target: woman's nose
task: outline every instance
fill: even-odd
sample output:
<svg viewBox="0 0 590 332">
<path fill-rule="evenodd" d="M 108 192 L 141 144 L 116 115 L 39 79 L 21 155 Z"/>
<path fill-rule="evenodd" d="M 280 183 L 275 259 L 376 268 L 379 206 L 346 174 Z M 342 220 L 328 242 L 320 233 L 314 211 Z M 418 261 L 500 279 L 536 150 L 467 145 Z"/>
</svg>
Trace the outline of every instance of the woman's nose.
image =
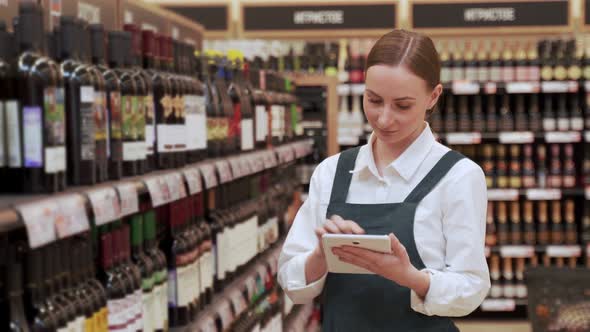
<svg viewBox="0 0 590 332">
<path fill-rule="evenodd" d="M 393 110 L 388 106 L 384 106 L 383 110 L 380 114 L 378 118 L 378 124 L 380 128 L 386 128 L 390 126 L 394 121 L 394 119 Z"/>
</svg>

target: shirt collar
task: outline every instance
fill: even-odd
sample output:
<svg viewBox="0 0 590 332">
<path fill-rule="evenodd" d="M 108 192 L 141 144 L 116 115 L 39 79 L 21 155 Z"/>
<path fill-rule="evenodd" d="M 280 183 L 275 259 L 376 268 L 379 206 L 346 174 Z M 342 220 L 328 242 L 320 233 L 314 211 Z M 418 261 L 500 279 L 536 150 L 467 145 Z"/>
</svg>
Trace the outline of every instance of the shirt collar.
<svg viewBox="0 0 590 332">
<path fill-rule="evenodd" d="M 422 132 L 414 142 L 395 160 L 391 164 L 387 166 L 393 168 L 407 183 L 415 173 L 430 151 L 435 141 L 435 138 L 427 122 Z M 351 173 L 357 173 L 367 169 L 377 178 L 381 178 L 377 169 L 372 149 L 372 145 L 376 137 L 373 131 L 367 144 L 361 147 L 355 166 Z"/>
</svg>

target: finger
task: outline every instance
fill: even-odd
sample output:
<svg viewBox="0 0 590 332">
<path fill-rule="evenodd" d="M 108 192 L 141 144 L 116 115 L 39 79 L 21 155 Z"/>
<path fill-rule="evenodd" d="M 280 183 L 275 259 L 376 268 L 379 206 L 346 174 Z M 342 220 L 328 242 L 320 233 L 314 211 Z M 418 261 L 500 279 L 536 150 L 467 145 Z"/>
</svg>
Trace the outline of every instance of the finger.
<svg viewBox="0 0 590 332">
<path fill-rule="evenodd" d="M 353 265 L 358 266 L 367 270 L 371 272 L 376 273 L 375 270 L 376 270 L 372 264 L 358 257 L 341 251 L 339 256 L 338 254 L 339 260 Z"/>
<path fill-rule="evenodd" d="M 402 245 L 398 238 L 392 233 L 390 233 L 389 236 L 390 237 L 392 253 L 397 257 L 399 258 L 407 256 L 406 248 Z"/>
<path fill-rule="evenodd" d="M 352 221 L 348 221 L 351 223 L 351 227 L 354 234 L 365 234 L 365 232 L 363 228 L 359 226 L 356 222 Z"/>
<path fill-rule="evenodd" d="M 328 233 L 336 233 L 334 234 L 340 233 L 340 231 L 339 229 L 332 220 L 328 219 L 324 224 L 323 227 L 326 231 Z"/>
<path fill-rule="evenodd" d="M 334 219 L 332 220 L 337 227 L 338 227 L 341 233 L 347 234 L 351 234 L 353 233 L 351 221 L 344 220 L 340 218 L 341 219 Z"/>
</svg>

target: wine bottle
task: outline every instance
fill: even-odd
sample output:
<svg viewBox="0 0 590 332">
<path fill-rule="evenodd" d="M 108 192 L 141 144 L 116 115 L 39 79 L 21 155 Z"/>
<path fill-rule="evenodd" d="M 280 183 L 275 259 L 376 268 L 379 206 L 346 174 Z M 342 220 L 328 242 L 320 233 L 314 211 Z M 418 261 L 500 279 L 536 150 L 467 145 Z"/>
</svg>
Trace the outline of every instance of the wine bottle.
<svg viewBox="0 0 590 332">
<path fill-rule="evenodd" d="M 490 201 L 489 200 L 487 208 L 486 225 L 486 233 L 485 242 L 486 246 L 490 246 L 491 247 L 496 245 L 497 244 L 497 240 L 496 227 L 494 217 L 494 203 Z"/>
<path fill-rule="evenodd" d="M 452 80 L 456 81 L 465 80 L 465 62 L 463 56 L 464 52 L 464 44 L 460 45 L 457 42 L 454 47 L 452 54 Z"/>
<path fill-rule="evenodd" d="M 7 320 L 5 324 L 10 332 L 29 332 L 31 329 L 28 324 L 23 301 L 24 289 L 23 290 L 24 273 L 24 269 L 23 265 L 25 256 L 24 253 L 26 245 L 22 240 L 11 241 L 7 244 L 6 253 L 6 268 L 4 274 L 6 282 L 5 293 L 8 311 L 5 316 Z M 6 237 L 3 241 L 9 241 Z"/>
<path fill-rule="evenodd" d="M 546 149 L 545 145 L 537 145 L 537 162 L 536 166 L 537 172 L 537 183 L 540 188 L 544 188 L 547 186 L 552 186 L 548 180 L 548 174 L 546 162 Z"/>
<path fill-rule="evenodd" d="M 567 65 L 567 80 L 579 81 L 582 77 L 582 63 L 584 55 L 584 51 L 582 47 L 576 47 L 578 46 L 582 46 L 580 40 L 577 41 L 573 39 L 567 41 L 566 49 Z"/>
<path fill-rule="evenodd" d="M 526 113 L 524 107 L 524 95 L 520 94 L 516 95 L 516 101 L 515 124 L 515 130 L 518 131 L 525 131 L 528 129 L 529 125 L 529 118 Z"/>
<path fill-rule="evenodd" d="M 472 127 L 471 125 L 472 123 L 470 116 L 469 111 L 467 107 L 468 96 L 459 96 L 459 103 L 458 126 L 458 130 L 461 132 L 467 132 L 471 131 Z"/>
<path fill-rule="evenodd" d="M 557 123 L 555 114 L 553 108 L 553 96 L 550 94 L 545 94 L 544 99 L 543 123 L 543 130 L 548 131 L 555 131 L 557 128 Z"/>
<path fill-rule="evenodd" d="M 183 78 L 181 75 L 184 74 L 184 61 L 181 52 L 181 47 L 180 43 L 167 36 L 169 65 L 169 75 L 171 83 L 172 98 L 175 108 L 172 129 L 174 133 L 174 167 L 183 167 L 186 163 L 186 151 L 187 147 L 186 143 L 187 133 L 186 135 L 185 101 L 185 96 L 187 91 L 187 87 Z"/>
<path fill-rule="evenodd" d="M 524 280 L 525 266 L 525 258 L 515 258 L 516 263 L 515 278 L 516 279 L 515 292 L 515 297 L 522 299 L 527 298 L 528 291 Z"/>
<path fill-rule="evenodd" d="M 515 298 L 516 292 L 514 281 L 514 275 L 512 265 L 512 258 L 508 257 L 504 257 L 502 266 L 503 286 L 503 294 L 505 298 Z"/>
<path fill-rule="evenodd" d="M 522 187 L 522 172 L 520 156 L 520 147 L 517 145 L 510 145 L 510 160 L 509 183 L 509 187 L 518 189 Z"/>
<path fill-rule="evenodd" d="M 18 126 L 14 128 L 12 124 L 6 124 L 7 113 L 12 112 L 8 109 L 18 109 L 17 92 L 15 88 L 16 68 L 14 61 L 16 54 L 16 46 L 15 36 L 7 31 L 4 22 L 0 20 L 0 126 L 1 130 L 0 141 L 0 176 L 5 182 L 3 187 L 3 191 L 15 191 L 15 187 L 20 184 L 12 183 L 16 180 L 12 177 L 14 170 L 8 167 L 14 162 L 10 159 L 11 154 L 9 150 L 11 149 L 9 142 L 12 140 L 8 135 L 14 134 L 14 131 L 19 129 Z M 14 119 L 13 113 L 9 118 Z"/>
<path fill-rule="evenodd" d="M 533 150 L 532 145 L 528 144 L 523 147 L 524 155 L 523 155 L 522 178 L 522 184 L 524 188 L 534 188 L 536 185 L 535 167 L 533 159 Z"/>
<path fill-rule="evenodd" d="M 510 95 L 506 93 L 502 97 L 502 104 L 500 108 L 499 121 L 499 126 L 502 131 L 514 131 L 514 117 L 510 108 Z"/>
<path fill-rule="evenodd" d="M 487 187 L 492 188 L 496 187 L 496 183 L 495 164 L 493 158 L 493 145 L 486 144 L 483 148 L 483 154 L 484 158 L 482 163 L 482 167 L 485 175 Z"/>
<path fill-rule="evenodd" d="M 555 65 L 553 71 L 553 76 L 555 80 L 562 81 L 567 79 L 567 65 L 566 46 L 563 40 L 559 40 L 554 41 L 552 46 L 553 50 L 552 53 L 555 60 Z"/>
<path fill-rule="evenodd" d="M 158 247 L 156 236 L 157 230 L 155 210 L 151 210 L 146 207 L 144 215 L 144 221 L 145 253 L 151 258 L 154 263 L 154 271 L 153 275 L 154 281 L 154 311 L 154 331 L 161 332 L 168 330 L 168 281 L 166 256 Z"/>
<path fill-rule="evenodd" d="M 506 149 L 504 145 L 498 145 L 496 148 L 496 168 L 497 184 L 498 188 L 508 188 L 509 184 L 508 168 L 506 158 Z"/>
<path fill-rule="evenodd" d="M 526 52 L 524 48 L 518 48 L 515 57 L 515 63 L 516 67 L 515 72 L 515 77 L 516 81 L 529 81 L 529 65 L 527 56 Z"/>
<path fill-rule="evenodd" d="M 500 55 L 497 44 L 494 44 L 490 53 L 490 72 L 489 77 L 491 82 L 501 82 L 503 78 L 503 74 L 502 63 L 500 59 Z"/>
<path fill-rule="evenodd" d="M 563 175 L 562 183 L 564 188 L 572 188 L 576 186 L 576 166 L 574 160 L 574 150 L 572 144 L 565 144 L 564 147 Z"/>
<path fill-rule="evenodd" d="M 520 214 L 520 203 L 517 201 L 511 203 L 511 211 L 510 240 L 511 244 L 517 245 L 523 243 L 523 233 Z"/>
<path fill-rule="evenodd" d="M 489 48 L 489 44 L 486 45 L 484 49 L 484 43 L 480 43 L 479 51 L 477 55 L 478 75 L 478 81 L 484 83 L 490 81 L 490 69 L 489 52 L 488 54 Z"/>
<path fill-rule="evenodd" d="M 575 204 L 573 200 L 570 199 L 565 201 L 565 244 L 571 245 L 575 245 L 579 243 L 578 240 L 578 235 L 576 222 L 575 215 Z"/>
<path fill-rule="evenodd" d="M 570 129 L 569 124 L 570 126 L 570 117 L 568 113 L 569 113 L 566 106 L 566 95 L 564 94 L 559 94 L 558 100 L 557 121 L 557 130 L 562 131 L 566 131 Z"/>
<path fill-rule="evenodd" d="M 539 245 L 545 245 L 549 244 L 550 240 L 550 235 L 548 225 L 548 215 L 547 208 L 548 210 L 547 202 L 541 201 L 538 206 L 538 218 L 537 241 Z"/>
<path fill-rule="evenodd" d="M 504 46 L 504 50 L 502 54 L 502 65 L 503 63 L 502 72 L 502 80 L 505 82 L 513 82 L 515 79 L 515 65 L 513 57 L 512 45 L 506 44 Z"/>
<path fill-rule="evenodd" d="M 528 120 L 529 130 L 535 132 L 539 132 L 543 129 L 541 115 L 539 111 L 539 107 L 538 96 L 537 94 L 532 94 L 529 98 L 529 103 Z"/>
<path fill-rule="evenodd" d="M 572 93 L 568 94 L 567 98 L 569 101 L 569 109 L 571 110 L 569 127 L 574 131 L 582 131 L 584 128 L 584 120 L 582 110 L 580 106 L 579 101 L 578 93 Z"/>
<path fill-rule="evenodd" d="M 446 84 L 452 82 L 453 75 L 452 68 L 452 63 L 450 55 L 446 47 L 442 48 L 441 46 L 440 57 L 441 65 L 440 80 L 442 84 Z M 354 60 L 352 63 L 354 64 Z"/>
<path fill-rule="evenodd" d="M 563 183 L 562 172 L 562 165 L 560 157 L 560 149 L 558 144 L 551 144 L 551 153 L 550 170 L 548 178 L 548 183 L 549 187 L 558 188 L 562 187 Z"/>
<path fill-rule="evenodd" d="M 490 296 L 493 298 L 498 298 L 502 296 L 503 290 L 500 280 L 501 276 L 500 267 L 500 257 L 496 254 L 492 254 L 490 260 L 490 277 L 491 281 Z"/>
<path fill-rule="evenodd" d="M 226 69 L 226 60 L 219 58 L 218 57 L 216 66 L 212 68 L 216 70 L 214 82 L 219 99 L 220 104 L 219 108 L 222 110 L 220 120 L 220 132 L 221 132 L 220 136 L 222 152 L 225 156 L 235 151 L 235 144 L 234 137 L 230 136 L 229 130 L 231 118 L 233 117 L 234 112 L 231 99 L 227 92 L 227 87 L 225 79 L 226 75 L 225 73 Z"/>
<path fill-rule="evenodd" d="M 487 95 L 486 97 L 487 101 L 486 110 L 486 131 L 492 133 L 497 131 L 498 129 L 498 119 L 496 109 L 496 96 L 494 95 Z"/>
<path fill-rule="evenodd" d="M 551 243 L 555 245 L 563 244 L 565 239 L 564 229 L 563 227 L 562 220 L 561 201 L 553 201 L 551 206 L 552 214 L 551 238 Z"/>
<path fill-rule="evenodd" d="M 536 241 L 536 233 L 534 220 L 533 203 L 532 201 L 524 201 L 524 229 L 523 236 L 524 244 L 529 245 L 535 245 Z"/>
<path fill-rule="evenodd" d="M 454 98 L 452 94 L 448 94 L 446 97 L 445 102 L 445 131 L 448 132 L 455 132 L 457 128 L 456 129 L 457 123 L 457 116 L 455 111 Z"/>
<path fill-rule="evenodd" d="M 475 59 L 475 55 L 471 45 L 472 44 L 468 42 L 467 49 L 465 55 L 465 79 L 469 81 L 477 82 L 478 80 L 478 61 Z"/>
<path fill-rule="evenodd" d="M 543 81 L 549 81 L 553 80 L 554 76 L 554 68 L 556 60 L 552 51 L 553 49 L 550 41 L 544 40 L 539 43 L 540 50 L 539 52 L 541 55 L 541 77 Z"/>
<path fill-rule="evenodd" d="M 539 82 L 541 79 L 541 71 L 539 55 L 536 45 L 532 44 L 529 48 L 527 53 L 528 67 L 529 74 L 528 72 L 528 79 L 532 82 Z"/>
<path fill-rule="evenodd" d="M 474 95 L 473 98 L 473 110 L 472 115 L 473 131 L 477 132 L 481 132 L 480 133 L 485 131 L 485 122 L 484 115 L 482 109 L 482 96 L 480 95 Z"/>
<path fill-rule="evenodd" d="M 507 209 L 506 202 L 497 202 L 497 229 L 498 245 L 505 245 L 510 243 L 510 237 L 508 221 L 507 213 Z"/>
</svg>

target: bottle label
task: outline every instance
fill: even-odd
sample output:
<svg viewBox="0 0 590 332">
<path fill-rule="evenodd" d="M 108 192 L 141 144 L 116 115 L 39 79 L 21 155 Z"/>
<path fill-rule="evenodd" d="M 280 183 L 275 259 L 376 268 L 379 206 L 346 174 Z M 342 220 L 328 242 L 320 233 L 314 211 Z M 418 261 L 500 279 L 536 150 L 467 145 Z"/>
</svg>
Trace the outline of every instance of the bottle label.
<svg viewBox="0 0 590 332">
<path fill-rule="evenodd" d="M 37 168 L 43 166 L 42 153 L 42 123 L 41 108 L 37 106 L 25 106 L 23 109 L 23 121 L 24 155 L 24 166 L 28 168 Z"/>
<path fill-rule="evenodd" d="M 479 80 L 478 79 L 478 71 L 476 67 L 467 67 L 465 70 L 465 76 L 466 80 L 475 81 Z"/>
<path fill-rule="evenodd" d="M 480 67 L 478 67 L 478 72 L 477 77 L 478 75 L 478 81 L 483 82 L 487 82 L 489 79 L 489 71 L 488 67 L 484 66 Z"/>
<path fill-rule="evenodd" d="M 254 148 L 254 123 L 253 119 L 243 119 L 241 125 L 241 147 L 242 151 L 245 151 L 250 150 Z"/>
<path fill-rule="evenodd" d="M 133 112 L 134 110 L 131 96 L 121 96 L 121 127 L 122 137 L 125 142 L 123 144 L 123 161 L 131 161 L 135 160 L 134 151 L 134 145 L 131 141 L 135 141 L 136 137 L 134 137 L 135 128 L 133 127 L 134 116 Z"/>
<path fill-rule="evenodd" d="M 442 83 L 448 83 L 452 81 L 452 73 L 449 67 L 442 67 L 441 70 L 440 79 Z"/>
<path fill-rule="evenodd" d="M 504 83 L 505 82 L 510 82 L 514 81 L 515 72 L 514 67 L 504 67 L 502 75 Z"/>
<path fill-rule="evenodd" d="M 569 127 L 570 122 L 568 118 L 559 118 L 557 122 L 557 126 L 559 131 L 566 131 L 570 128 Z"/>
<path fill-rule="evenodd" d="M 207 145 L 207 126 L 205 110 L 205 99 L 203 96 L 191 95 L 187 95 L 184 100 L 186 113 L 185 116 L 186 125 L 185 126 L 187 150 L 192 151 L 205 149 Z"/>
<path fill-rule="evenodd" d="M 493 82 L 500 82 L 502 79 L 502 68 L 500 67 L 492 67 L 490 71 L 490 80 Z"/>
<path fill-rule="evenodd" d="M 80 89 L 80 110 L 79 108 L 80 116 L 80 142 L 81 160 L 95 160 L 95 122 L 94 115 L 95 92 L 93 86 L 82 86 Z"/>
<path fill-rule="evenodd" d="M 125 331 L 127 327 L 127 318 L 125 314 L 125 305 L 124 300 L 110 300 L 107 302 L 108 310 L 108 325 L 109 331 Z"/>
<path fill-rule="evenodd" d="M 207 140 L 210 141 L 216 140 L 216 135 L 215 130 L 216 132 L 216 126 L 217 120 L 214 118 L 207 118 Z"/>
<path fill-rule="evenodd" d="M 543 121 L 543 129 L 546 131 L 555 131 L 556 127 L 556 123 L 555 119 L 549 118 L 544 118 Z"/>
<path fill-rule="evenodd" d="M 134 296 L 134 317 L 136 329 L 136 331 L 143 331 L 143 319 L 142 302 L 142 298 L 143 292 L 142 294 L 141 286 L 139 289 L 135 291 Z"/>
<path fill-rule="evenodd" d="M 95 112 L 94 116 L 95 124 L 95 140 L 97 141 L 106 140 L 107 136 L 107 131 L 106 98 L 106 93 L 103 91 L 95 91 Z M 97 151 L 98 154 L 102 154 L 101 153 Z"/>
<path fill-rule="evenodd" d="M 22 166 L 21 143 L 20 129 L 21 127 L 19 117 L 19 109 L 18 102 L 13 100 L 4 102 L 4 109 L 6 116 L 6 127 L 7 136 L 6 134 L 7 144 L 8 166 L 12 168 L 19 168 Z"/>
<path fill-rule="evenodd" d="M 238 102 L 233 105 L 233 115 L 229 124 L 229 130 L 228 134 L 230 138 L 234 138 L 238 136 L 240 136 L 241 114 L 241 104 Z"/>
<path fill-rule="evenodd" d="M 64 92 L 62 88 L 46 88 L 44 91 L 45 128 L 45 172 L 49 174 L 65 171 L 66 167 L 65 134 Z"/>
<path fill-rule="evenodd" d="M 519 81 L 528 81 L 529 79 L 529 67 L 523 66 L 517 66 L 516 69 L 516 80 Z"/>
<path fill-rule="evenodd" d="M 540 81 L 541 77 L 541 71 L 539 67 L 537 66 L 529 66 L 528 69 L 528 79 L 531 81 L 535 82 Z"/>
<path fill-rule="evenodd" d="M 158 280 L 163 283 L 160 287 L 160 314 L 159 314 L 161 325 L 162 323 L 162 329 L 167 330 L 168 320 L 168 295 L 167 291 L 168 287 L 167 276 L 167 271 L 168 270 L 164 269 L 158 272 Z"/>
<path fill-rule="evenodd" d="M 119 142 L 115 143 L 114 141 L 119 141 L 122 139 L 121 122 L 121 98 L 120 93 L 114 91 L 109 93 L 108 108 L 106 112 L 107 120 L 107 155 L 111 160 L 116 161 L 122 160 L 122 144 Z"/>
<path fill-rule="evenodd" d="M 272 105 L 271 108 L 271 124 L 272 136 L 275 137 L 282 137 L 281 125 L 282 113 L 282 107 L 279 105 Z"/>
<path fill-rule="evenodd" d="M 151 280 L 151 278 L 145 278 L 142 283 L 142 288 L 144 288 L 144 291 L 142 295 L 142 313 L 143 329 L 146 331 L 153 331 L 155 328 L 155 321 L 157 313 L 155 311 L 154 301 L 154 297 L 152 291 L 152 287 L 146 286 L 146 284 L 151 282 L 145 280 Z M 146 292 L 145 288 L 149 289 Z"/>
<path fill-rule="evenodd" d="M 145 96 L 134 96 L 133 101 L 134 113 L 135 117 L 133 122 L 135 134 L 135 160 L 145 160 L 147 153 L 145 130 L 146 132 L 146 117 Z"/>
<path fill-rule="evenodd" d="M 256 105 L 255 109 L 256 125 L 256 142 L 264 142 L 266 138 L 267 128 L 266 107 L 263 105 Z"/>
<path fill-rule="evenodd" d="M 583 118 L 579 117 L 575 117 L 577 118 L 571 118 L 571 122 L 570 125 L 572 130 L 576 131 L 580 131 L 584 129 L 584 122 Z"/>
<path fill-rule="evenodd" d="M 553 79 L 553 68 L 550 66 L 543 66 L 541 70 L 541 76 L 544 81 L 549 81 Z"/>
<path fill-rule="evenodd" d="M 144 130 L 145 144 L 146 149 L 145 150 L 147 155 L 151 155 L 154 153 L 155 133 L 155 125 L 154 100 L 153 96 L 150 92 L 144 99 L 143 103 L 145 111 L 145 126 Z"/>
<path fill-rule="evenodd" d="M 177 294 L 177 275 L 181 272 L 177 270 L 168 270 L 168 280 L 167 284 L 168 300 L 168 305 L 171 307 L 177 307 L 179 302 L 178 303 Z"/>
</svg>

